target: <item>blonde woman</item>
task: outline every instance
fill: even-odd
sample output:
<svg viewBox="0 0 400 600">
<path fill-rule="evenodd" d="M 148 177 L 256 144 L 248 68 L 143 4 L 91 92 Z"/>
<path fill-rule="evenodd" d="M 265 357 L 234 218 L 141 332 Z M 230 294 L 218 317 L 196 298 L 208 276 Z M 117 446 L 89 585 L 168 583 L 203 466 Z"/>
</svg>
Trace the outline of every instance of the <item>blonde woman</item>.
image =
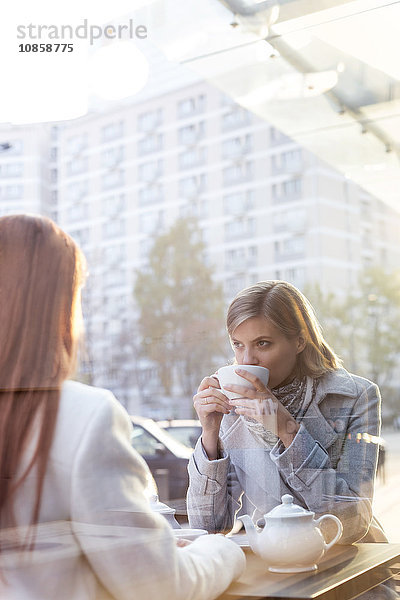
<svg viewBox="0 0 400 600">
<path fill-rule="evenodd" d="M 376 384 L 343 370 L 339 359 L 324 339 L 311 305 L 298 289 L 285 281 L 265 281 L 243 290 L 232 301 L 227 313 L 227 328 L 239 373 L 243 378 L 243 385 L 226 387 L 241 394 L 242 398 L 230 401 L 222 392 L 215 376 L 204 378 L 194 398 L 194 406 L 204 430 L 189 464 L 190 482 L 188 494 L 188 510 L 191 527 L 203 527 L 214 532 L 232 528 L 236 514 L 251 514 L 256 521 L 280 502 L 282 494 L 289 493 L 294 497 L 294 502 L 319 514 L 329 512 L 338 515 L 343 525 L 342 543 L 365 541 L 386 541 L 384 534 L 372 514 L 372 502 L 378 450 L 376 439 L 380 432 L 380 395 Z M 239 368 L 246 364 L 265 366 L 270 372 L 268 389 L 254 376 Z M 274 419 L 258 409 L 268 400 Z"/>
<path fill-rule="evenodd" d="M 83 281 L 84 259 L 73 240 L 49 219 L 22 215 L 0 218 L 0 587 L 0 597 L 9 600 L 130 600 L 134 598 L 180 600 L 209 600 L 219 595 L 244 568 L 245 560 L 242 550 L 222 536 L 204 536 L 186 547 L 178 548 L 166 519 L 150 511 L 145 489 L 149 473 L 146 464 L 130 445 L 131 425 L 128 415 L 110 392 L 67 380 L 73 373 L 81 322 L 80 289 Z"/>
</svg>

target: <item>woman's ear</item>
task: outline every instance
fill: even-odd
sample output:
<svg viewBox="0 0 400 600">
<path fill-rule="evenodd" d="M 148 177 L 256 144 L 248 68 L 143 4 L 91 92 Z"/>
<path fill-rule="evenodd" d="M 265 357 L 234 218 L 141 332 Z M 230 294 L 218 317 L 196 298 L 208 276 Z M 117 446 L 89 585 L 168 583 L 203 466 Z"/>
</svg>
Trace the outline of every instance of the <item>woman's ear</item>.
<svg viewBox="0 0 400 600">
<path fill-rule="evenodd" d="M 297 345 L 297 354 L 301 353 L 304 349 L 306 345 L 306 341 L 304 336 L 302 333 L 298 336 Z"/>
</svg>

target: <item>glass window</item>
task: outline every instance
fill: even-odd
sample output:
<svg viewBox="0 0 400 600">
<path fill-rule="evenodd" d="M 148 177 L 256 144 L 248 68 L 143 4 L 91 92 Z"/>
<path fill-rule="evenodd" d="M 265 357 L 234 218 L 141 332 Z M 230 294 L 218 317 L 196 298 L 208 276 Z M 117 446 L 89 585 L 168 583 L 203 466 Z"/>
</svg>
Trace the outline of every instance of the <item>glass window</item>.
<svg viewBox="0 0 400 600">
<path fill-rule="evenodd" d="M 113 167 L 117 165 L 124 160 L 124 146 L 118 146 L 116 147 L 109 148 L 103 151 L 101 155 L 101 163 L 103 167 Z"/>
<path fill-rule="evenodd" d="M 19 162 L 18 163 L 16 162 L 17 163 L 1 164 L 0 167 L 0 178 L 8 178 L 21 177 L 23 173 L 23 163 Z"/>
<path fill-rule="evenodd" d="M 123 212 L 125 208 L 125 194 L 115 194 L 110 196 L 105 196 L 102 200 L 102 211 L 104 215 L 110 216 L 119 213 Z"/>
<path fill-rule="evenodd" d="M 244 212 L 246 212 L 254 207 L 254 191 L 247 191 L 239 192 L 231 194 L 225 195 L 223 199 L 224 211 L 225 214 L 241 214 Z"/>
<path fill-rule="evenodd" d="M 125 232 L 125 222 L 119 218 L 114 220 L 110 220 L 103 224 L 103 236 L 106 238 L 111 238 L 121 236 L 123 236 Z"/>
<path fill-rule="evenodd" d="M 251 151 L 252 147 L 252 137 L 249 133 L 248 135 L 233 138 L 223 141 L 222 146 L 222 154 L 223 158 L 229 158 L 239 156 L 247 153 Z"/>
<path fill-rule="evenodd" d="M 159 108 L 154 110 L 148 111 L 139 115 L 138 118 L 138 130 L 143 132 L 144 131 L 150 131 L 154 129 L 162 123 L 162 110 L 163 109 Z"/>
<path fill-rule="evenodd" d="M 139 206 L 154 204 L 164 201 L 163 190 L 162 185 L 153 185 L 139 190 Z"/>
<path fill-rule="evenodd" d="M 155 152 L 162 150 L 163 144 L 163 138 L 162 134 L 152 134 L 138 141 L 138 154 L 140 155 Z"/>
<path fill-rule="evenodd" d="M 67 196 L 70 201 L 76 201 L 80 200 L 88 194 L 88 181 L 80 181 L 75 183 L 70 184 L 67 189 Z"/>
<path fill-rule="evenodd" d="M 205 96 L 202 94 L 195 97 L 185 99 L 178 102 L 177 112 L 179 118 L 183 118 L 204 111 L 205 109 L 206 100 Z"/>
<path fill-rule="evenodd" d="M 205 149 L 203 148 L 200 149 L 196 148 L 194 149 L 189 149 L 179 155 L 179 167 L 182 169 L 189 168 L 201 165 L 205 162 Z"/>
<path fill-rule="evenodd" d="M 140 181 L 152 181 L 158 178 L 162 174 L 163 166 L 162 160 L 156 160 L 154 161 L 150 161 L 146 163 L 139 165 L 138 170 L 138 176 Z"/>
<path fill-rule="evenodd" d="M 79 221 L 87 219 L 88 215 L 88 207 L 87 203 L 77 203 L 79 204 L 74 204 L 68 209 L 67 214 L 68 221 L 73 222 Z"/>
<path fill-rule="evenodd" d="M 67 174 L 70 175 L 74 175 L 82 173 L 87 171 L 88 169 L 88 157 L 82 157 L 80 158 L 76 158 L 72 160 L 67 163 Z"/>
<path fill-rule="evenodd" d="M 114 170 L 107 173 L 102 176 L 102 188 L 104 190 L 122 186 L 124 185 L 124 171 L 119 169 L 118 170 Z"/>
<path fill-rule="evenodd" d="M 6 186 L 0 187 L 0 197 L 4 199 L 20 199 L 23 197 L 24 193 L 24 189 L 23 185 L 8 185 Z"/>
<path fill-rule="evenodd" d="M 180 144 L 190 145 L 196 143 L 204 137 L 205 131 L 205 123 L 202 121 L 195 124 L 188 125 L 179 129 L 178 132 L 178 139 Z"/>
<path fill-rule="evenodd" d="M 163 211 L 152 211 L 150 212 L 142 213 L 139 218 L 139 231 L 142 233 L 151 233 L 162 228 L 164 215 Z"/>
<path fill-rule="evenodd" d="M 103 127 L 101 131 L 102 142 L 107 142 L 122 137 L 124 132 L 124 124 L 122 120 L 117 122 L 111 123 Z"/>
<path fill-rule="evenodd" d="M 68 154 L 76 154 L 87 148 L 88 144 L 88 137 L 87 133 L 83 133 L 78 135 L 75 135 L 67 139 L 66 147 Z"/>
<path fill-rule="evenodd" d="M 251 123 L 251 116 L 250 112 L 243 108 L 237 105 L 234 105 L 231 110 L 227 113 L 223 115 L 222 120 L 222 129 L 225 131 L 236 128 L 245 126 Z"/>
<path fill-rule="evenodd" d="M 247 181 L 252 178 L 252 163 L 248 162 L 243 162 L 241 163 L 232 165 L 223 169 L 223 179 L 224 185 L 229 185 L 245 181 Z"/>
<path fill-rule="evenodd" d="M 192 196 L 205 191 L 206 187 L 206 174 L 201 174 L 188 177 L 184 178 L 179 181 L 179 192 L 181 196 Z"/>
<path fill-rule="evenodd" d="M 132 445 L 139 454 L 144 457 L 155 457 L 157 454 L 160 447 L 161 442 L 139 425 L 135 424 L 133 430 L 131 440 Z"/>
</svg>

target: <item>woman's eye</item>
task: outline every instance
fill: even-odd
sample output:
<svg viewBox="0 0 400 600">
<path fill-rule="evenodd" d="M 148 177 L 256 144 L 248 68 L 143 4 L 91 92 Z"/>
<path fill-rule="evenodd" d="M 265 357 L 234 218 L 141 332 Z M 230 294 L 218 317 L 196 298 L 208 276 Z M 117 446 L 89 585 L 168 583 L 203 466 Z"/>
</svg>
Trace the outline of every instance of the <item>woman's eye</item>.
<svg viewBox="0 0 400 600">
<path fill-rule="evenodd" d="M 265 347 L 271 344 L 270 343 L 270 342 L 266 340 L 260 340 L 258 343 L 259 346 L 261 347 Z"/>
<path fill-rule="evenodd" d="M 239 342 L 232 342 L 233 347 L 235 348 L 239 348 L 241 347 L 241 343 Z"/>
</svg>

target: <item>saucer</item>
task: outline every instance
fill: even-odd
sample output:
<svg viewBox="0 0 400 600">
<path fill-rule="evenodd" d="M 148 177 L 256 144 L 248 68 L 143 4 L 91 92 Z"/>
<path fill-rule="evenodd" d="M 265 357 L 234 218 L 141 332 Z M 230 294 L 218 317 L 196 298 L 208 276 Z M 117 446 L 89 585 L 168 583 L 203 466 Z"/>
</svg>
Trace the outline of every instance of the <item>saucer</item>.
<svg viewBox="0 0 400 600">
<path fill-rule="evenodd" d="M 245 548 L 249 548 L 250 546 L 247 536 L 245 533 L 237 533 L 226 537 L 234 542 L 241 547 Z"/>
<path fill-rule="evenodd" d="M 176 538 L 189 540 L 192 541 L 199 537 L 203 535 L 208 535 L 208 532 L 206 530 L 200 529 L 180 528 L 182 529 L 173 529 L 173 534 L 174 534 Z"/>
</svg>

